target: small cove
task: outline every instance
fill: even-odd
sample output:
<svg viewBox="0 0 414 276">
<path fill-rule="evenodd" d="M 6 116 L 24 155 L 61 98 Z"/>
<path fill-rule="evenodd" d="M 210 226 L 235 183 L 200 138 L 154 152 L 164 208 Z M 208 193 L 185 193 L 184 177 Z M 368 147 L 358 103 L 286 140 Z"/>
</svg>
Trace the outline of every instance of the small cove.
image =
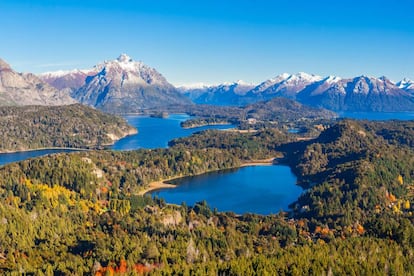
<svg viewBox="0 0 414 276">
<path fill-rule="evenodd" d="M 288 211 L 288 205 L 294 202 L 302 192 L 302 188 L 296 185 L 296 178 L 293 174 L 288 166 L 280 165 L 272 165 L 268 166 L 249 166 L 236 169 L 214 172 L 192 177 L 186 177 L 170 182 L 177 185 L 177 187 L 152 191 L 150 194 L 165 199 L 167 203 L 180 204 L 184 202 L 188 205 L 193 205 L 197 202 L 205 200 L 212 209 L 216 207 L 218 211 L 231 211 L 238 214 L 248 213 L 267 214 L 275 214 L 282 210 Z"/>
</svg>

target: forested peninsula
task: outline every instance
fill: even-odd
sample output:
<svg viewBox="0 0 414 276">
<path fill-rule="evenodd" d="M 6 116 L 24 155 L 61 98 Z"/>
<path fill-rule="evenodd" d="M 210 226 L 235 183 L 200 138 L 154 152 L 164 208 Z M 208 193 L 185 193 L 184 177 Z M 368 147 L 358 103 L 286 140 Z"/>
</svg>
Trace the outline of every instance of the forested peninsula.
<svg viewBox="0 0 414 276">
<path fill-rule="evenodd" d="M 197 127 L 207 125 L 228 124 L 232 124 L 236 126 L 240 129 L 261 129 L 261 128 L 289 126 L 299 128 L 312 126 L 319 123 L 325 124 L 330 123 L 337 117 L 336 113 L 325 109 L 309 107 L 292 100 L 280 97 L 277 97 L 266 101 L 262 101 L 244 106 L 225 106 L 203 105 L 179 105 L 164 107 L 170 113 L 179 113 L 184 111 L 188 114 L 195 117 L 181 123 L 181 127 L 188 128 Z M 144 113 L 155 114 L 159 114 L 158 109 L 147 109 Z"/>
<path fill-rule="evenodd" d="M 106 114 L 93 108 L 78 104 L 63 106 L 16 106 L 0 107 L 0 135 L 2 138 L 0 141 L 0 152 L 24 151 L 45 148 L 86 148 L 91 149 L 102 148 L 113 143 L 117 140 L 127 135 L 136 133 L 136 129 L 128 125 L 123 118 L 112 115 Z"/>
<path fill-rule="evenodd" d="M 414 199 L 414 151 L 411 146 L 414 129 L 414 122 L 361 122 L 346 120 L 337 123 L 325 130 L 317 138 L 299 142 L 296 136 L 277 129 L 267 129 L 252 133 L 223 132 L 210 130 L 172 141 L 168 149 L 140 150 L 124 152 L 96 151 L 57 154 L 13 163 L 0 168 L 0 271 L 42 274 L 87 274 L 103 275 L 114 272 L 197 275 L 334 274 L 368 275 L 385 274 L 407 275 L 414 270 L 414 233 L 412 204 Z M 251 160 L 264 159 L 275 156 L 284 156 L 277 161 L 290 165 L 306 191 L 293 204 L 290 212 L 266 216 L 247 214 L 222 213 L 210 209 L 204 201 L 191 206 L 167 205 L 163 200 L 137 194 L 153 181 L 239 166 Z"/>
</svg>

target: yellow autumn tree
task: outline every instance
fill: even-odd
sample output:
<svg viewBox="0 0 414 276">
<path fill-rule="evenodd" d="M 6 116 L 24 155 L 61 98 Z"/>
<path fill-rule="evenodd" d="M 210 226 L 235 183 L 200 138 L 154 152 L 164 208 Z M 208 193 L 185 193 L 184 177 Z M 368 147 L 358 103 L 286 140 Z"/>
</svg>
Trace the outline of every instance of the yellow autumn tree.
<svg viewBox="0 0 414 276">
<path fill-rule="evenodd" d="M 410 201 L 408 200 L 407 199 L 404 203 L 404 208 L 405 210 L 409 210 L 411 206 L 410 205 Z"/>
<path fill-rule="evenodd" d="M 401 185 L 404 183 L 403 178 L 400 174 L 399 174 L 397 178 L 398 183 Z"/>
</svg>

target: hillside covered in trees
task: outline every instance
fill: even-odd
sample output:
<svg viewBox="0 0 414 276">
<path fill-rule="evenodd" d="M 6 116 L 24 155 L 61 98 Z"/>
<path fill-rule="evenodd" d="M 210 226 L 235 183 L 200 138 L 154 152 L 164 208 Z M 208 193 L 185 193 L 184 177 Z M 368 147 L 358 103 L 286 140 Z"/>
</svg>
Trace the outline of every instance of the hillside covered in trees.
<svg viewBox="0 0 414 276">
<path fill-rule="evenodd" d="M 91 273 L 97 275 L 114 272 L 152 273 L 156 275 L 182 274 L 187 275 L 213 275 L 333 274 L 369 275 L 382 274 L 408 275 L 414 271 L 414 230 L 412 205 L 414 200 L 414 152 L 411 143 L 414 122 L 359 122 L 346 120 L 339 122 L 321 133 L 319 137 L 312 140 L 296 141 L 295 136 L 273 129 L 243 134 L 232 132 L 207 131 L 173 141 L 168 149 L 141 150 L 125 152 L 95 151 L 52 155 L 11 164 L 0 168 L 0 270 L 4 272 L 72 274 Z M 288 163 L 299 179 L 299 184 L 307 189 L 297 201 L 292 203 L 292 212 L 266 216 L 214 212 L 204 201 L 191 206 L 168 205 L 161 199 L 138 195 L 151 181 L 234 167 L 251 160 L 278 156 L 277 162 Z"/>
<path fill-rule="evenodd" d="M 34 149 L 54 147 L 81 148 L 99 148 L 113 143 L 117 140 L 129 134 L 136 133 L 135 129 L 127 125 L 126 121 L 122 118 L 107 114 L 89 107 L 78 104 L 63 106 L 48 106 L 0 107 L 0 135 L 2 138 L 0 142 L 0 152 L 19 151 Z"/>
</svg>

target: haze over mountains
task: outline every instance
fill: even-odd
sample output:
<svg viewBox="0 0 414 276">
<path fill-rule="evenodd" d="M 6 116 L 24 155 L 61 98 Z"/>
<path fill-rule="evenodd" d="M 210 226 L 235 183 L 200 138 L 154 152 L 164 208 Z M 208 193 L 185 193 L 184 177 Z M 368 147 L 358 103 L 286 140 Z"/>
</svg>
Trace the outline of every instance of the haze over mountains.
<svg viewBox="0 0 414 276">
<path fill-rule="evenodd" d="M 242 81 L 206 86 L 188 86 L 175 87 L 170 83 L 155 69 L 148 66 L 141 62 L 134 61 L 127 54 L 122 54 L 117 59 L 101 63 L 90 69 L 52 72 L 41 74 L 37 77 L 32 74 L 23 74 L 14 72 L 6 62 L 0 61 L 0 93 L 1 105 L 26 105 L 30 104 L 49 105 L 69 104 L 76 101 L 109 112 L 121 113 L 136 112 L 149 108 L 164 108 L 171 105 L 204 104 L 241 106 L 278 97 L 284 97 L 298 101 L 302 104 L 329 109 L 335 111 L 414 111 L 414 82 L 407 78 L 395 83 L 384 77 L 377 78 L 364 76 L 345 79 L 335 76 L 323 77 L 305 73 L 290 74 L 284 73 L 257 85 L 246 83 Z"/>
</svg>

